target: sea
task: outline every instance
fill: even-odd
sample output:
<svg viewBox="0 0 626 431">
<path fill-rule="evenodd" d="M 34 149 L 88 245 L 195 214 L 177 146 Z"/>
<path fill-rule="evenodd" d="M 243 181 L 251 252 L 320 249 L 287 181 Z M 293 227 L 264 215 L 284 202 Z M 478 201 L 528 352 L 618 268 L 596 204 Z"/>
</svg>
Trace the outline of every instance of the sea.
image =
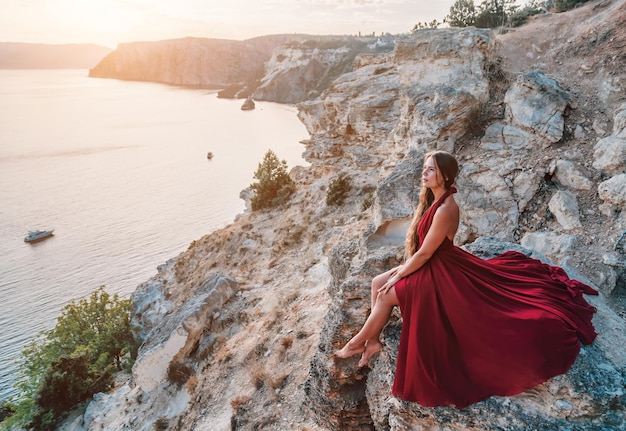
<svg viewBox="0 0 626 431">
<path fill-rule="evenodd" d="M 191 242 L 229 224 L 246 208 L 239 194 L 254 181 L 253 175 L 267 150 L 271 150 L 290 167 L 305 165 L 302 141 L 309 137 L 293 106 L 257 101 L 255 110 L 241 111 L 242 100 L 218 99 L 216 91 L 174 87 L 161 84 L 90 78 L 87 70 L 0 70 L 0 403 L 17 393 L 14 388 L 22 349 L 41 332 L 53 328 L 64 304 L 85 297 L 102 285 L 108 293 L 128 297 L 138 285 L 155 275 L 157 266 L 185 251 Z M 34 229 L 54 229 L 54 236 L 37 243 L 23 242 L 27 232 Z"/>
</svg>

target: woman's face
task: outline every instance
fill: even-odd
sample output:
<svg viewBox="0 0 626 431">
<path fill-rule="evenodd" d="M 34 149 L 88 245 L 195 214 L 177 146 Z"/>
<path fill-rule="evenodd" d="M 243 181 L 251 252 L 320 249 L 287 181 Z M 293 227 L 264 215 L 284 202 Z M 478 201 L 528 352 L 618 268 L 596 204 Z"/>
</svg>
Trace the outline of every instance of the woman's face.
<svg viewBox="0 0 626 431">
<path fill-rule="evenodd" d="M 422 183 L 424 187 L 430 188 L 443 187 L 444 185 L 443 179 L 433 157 L 431 156 L 425 161 L 422 174 Z"/>
</svg>

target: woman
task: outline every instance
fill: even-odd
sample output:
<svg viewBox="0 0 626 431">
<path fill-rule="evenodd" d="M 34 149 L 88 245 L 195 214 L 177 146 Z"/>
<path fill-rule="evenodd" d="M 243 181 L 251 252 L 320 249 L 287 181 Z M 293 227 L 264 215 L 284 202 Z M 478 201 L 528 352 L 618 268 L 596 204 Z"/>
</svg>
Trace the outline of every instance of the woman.
<svg viewBox="0 0 626 431">
<path fill-rule="evenodd" d="M 584 300 L 582 294 L 598 294 L 594 289 L 578 281 L 570 279 L 561 268 L 548 265 L 512 250 L 492 259 L 484 260 L 452 245 L 459 223 L 459 208 L 453 197 L 458 166 L 456 159 L 446 152 L 436 151 L 425 155 L 420 200 L 406 238 L 404 263 L 374 278 L 372 285 L 371 312 L 363 327 L 336 355 L 340 358 L 347 358 L 360 353 L 359 367 L 365 366 L 372 355 L 381 350 L 380 333 L 387 322 L 394 306 L 399 305 L 402 316 L 402 327 L 393 394 L 405 400 L 432 407 L 452 404 L 460 408 L 494 395 L 514 395 L 568 370 L 578 355 L 580 343 L 591 344 L 596 336 L 591 320 L 596 310 Z"/>
</svg>

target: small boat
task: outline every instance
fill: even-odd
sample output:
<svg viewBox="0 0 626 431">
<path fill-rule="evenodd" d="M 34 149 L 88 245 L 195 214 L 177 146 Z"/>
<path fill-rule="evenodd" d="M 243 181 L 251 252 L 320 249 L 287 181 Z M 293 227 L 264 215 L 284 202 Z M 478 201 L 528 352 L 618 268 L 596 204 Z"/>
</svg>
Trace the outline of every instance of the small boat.
<svg viewBox="0 0 626 431">
<path fill-rule="evenodd" d="M 49 237 L 53 235 L 54 230 L 36 230 L 34 231 L 29 231 L 27 236 L 24 239 L 25 242 L 29 242 L 30 243 L 39 241 Z"/>
</svg>

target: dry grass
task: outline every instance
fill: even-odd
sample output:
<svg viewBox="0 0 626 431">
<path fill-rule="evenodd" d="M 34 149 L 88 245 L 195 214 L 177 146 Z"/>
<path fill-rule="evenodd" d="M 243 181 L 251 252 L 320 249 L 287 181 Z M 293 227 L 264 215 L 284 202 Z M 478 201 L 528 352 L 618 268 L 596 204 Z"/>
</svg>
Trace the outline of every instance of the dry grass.
<svg viewBox="0 0 626 431">
<path fill-rule="evenodd" d="M 259 364 L 254 364 L 249 368 L 248 372 L 252 383 L 254 387 L 258 390 L 265 386 L 271 387 L 271 378 L 265 370 L 263 366 Z"/>
<path fill-rule="evenodd" d="M 252 383 L 254 387 L 258 390 L 264 387 L 275 390 L 283 387 L 286 381 L 289 376 L 288 374 L 283 374 L 276 377 L 275 378 L 270 375 L 261 364 L 255 364 L 249 368 L 248 372 Z"/>
<path fill-rule="evenodd" d="M 234 412 L 238 411 L 244 407 L 250 402 L 251 398 L 252 397 L 246 396 L 240 396 L 231 400 L 231 406 Z"/>
<path fill-rule="evenodd" d="M 291 347 L 293 345 L 294 337 L 292 336 L 285 336 L 280 339 L 279 343 L 280 343 L 279 357 L 281 361 L 286 359 L 287 352 Z"/>
<path fill-rule="evenodd" d="M 285 351 L 292 346 L 293 342 L 293 337 L 291 336 L 285 336 L 287 337 L 283 337 L 280 341 L 280 343 L 282 347 Z"/>
<path fill-rule="evenodd" d="M 270 380 L 271 386 L 271 388 L 276 389 L 274 390 L 278 389 L 283 388 L 289 376 L 289 374 L 282 374 Z"/>
<path fill-rule="evenodd" d="M 215 360 L 220 364 L 231 361 L 233 357 L 233 354 L 228 347 L 222 347 L 215 355 Z"/>
<path fill-rule="evenodd" d="M 179 387 L 188 382 L 189 378 L 193 375 L 194 372 L 193 368 L 186 364 L 175 359 L 169 364 L 167 372 L 167 377 L 170 382 L 175 384 Z"/>
<path fill-rule="evenodd" d="M 186 384 L 188 392 L 191 393 L 194 391 L 198 383 L 198 378 L 195 376 L 194 376 L 190 378 L 189 379 Z"/>
<path fill-rule="evenodd" d="M 164 431 L 169 427 L 169 423 L 168 419 L 163 417 L 159 417 L 155 422 L 153 428 L 156 431 Z"/>
</svg>

